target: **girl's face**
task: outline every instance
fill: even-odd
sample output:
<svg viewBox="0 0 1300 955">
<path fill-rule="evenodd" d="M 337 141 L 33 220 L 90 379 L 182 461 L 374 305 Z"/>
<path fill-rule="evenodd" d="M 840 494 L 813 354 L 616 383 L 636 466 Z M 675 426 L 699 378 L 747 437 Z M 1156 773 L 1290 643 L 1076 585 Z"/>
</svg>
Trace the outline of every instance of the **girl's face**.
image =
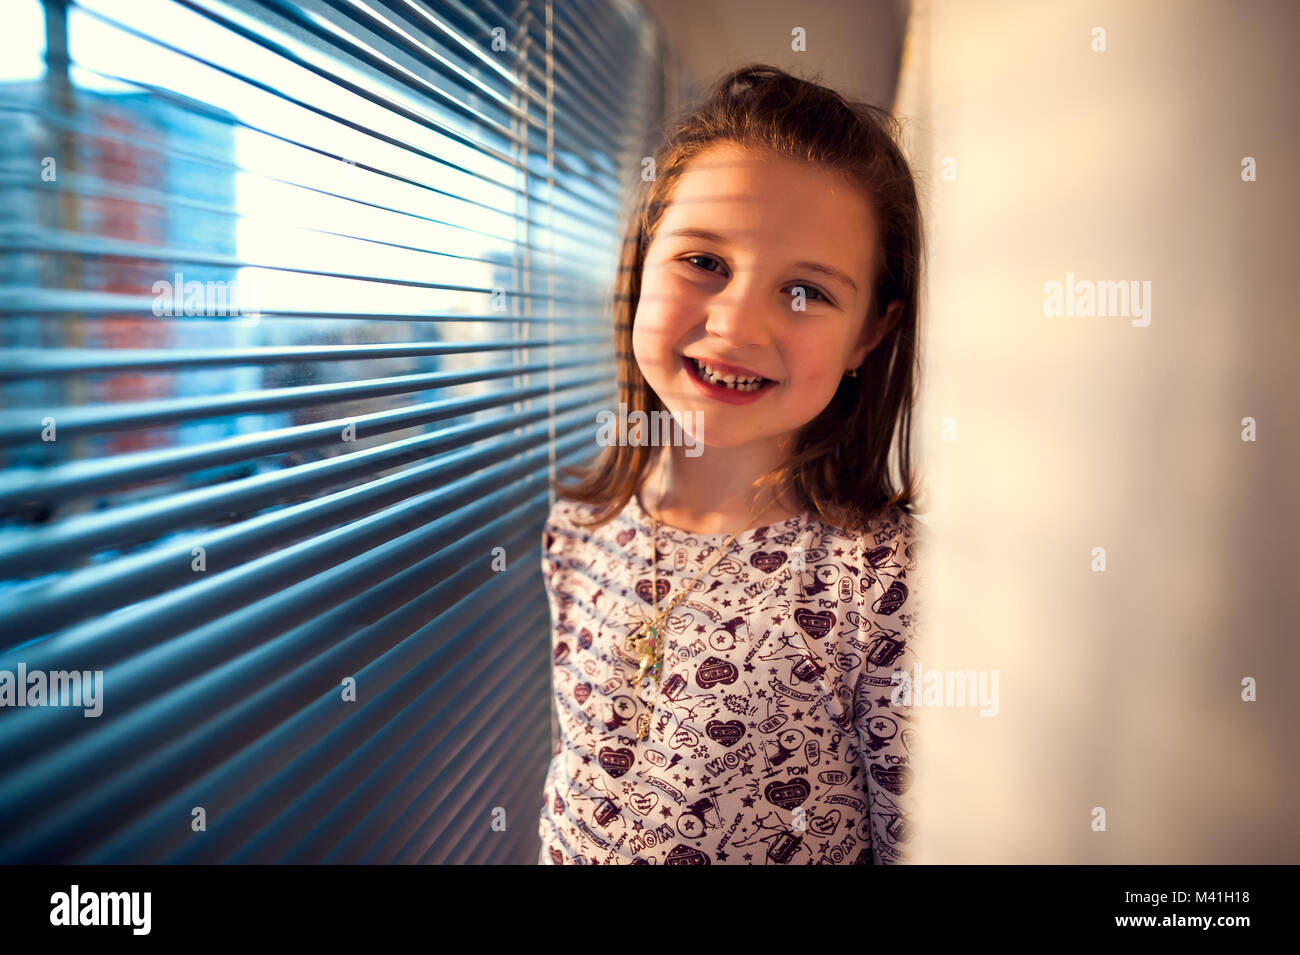
<svg viewBox="0 0 1300 955">
<path fill-rule="evenodd" d="M 647 249 L 633 331 L 633 352 L 645 379 L 677 421 L 703 445 L 732 447 L 791 434 L 828 406 L 846 370 L 859 366 L 889 326 L 868 330 L 869 281 L 877 228 L 871 204 L 859 189 L 836 174 L 814 166 L 725 143 L 702 151 L 685 171 Z M 725 363 L 773 380 L 758 392 L 722 391 L 698 378 L 691 357 L 717 367 Z"/>
</svg>

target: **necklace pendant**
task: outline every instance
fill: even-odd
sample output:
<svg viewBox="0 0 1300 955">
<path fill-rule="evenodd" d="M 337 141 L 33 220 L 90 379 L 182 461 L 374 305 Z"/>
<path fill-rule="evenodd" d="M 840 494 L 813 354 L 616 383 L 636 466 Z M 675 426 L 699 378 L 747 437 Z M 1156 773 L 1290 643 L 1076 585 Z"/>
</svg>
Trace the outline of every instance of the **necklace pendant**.
<svg viewBox="0 0 1300 955">
<path fill-rule="evenodd" d="M 649 657 L 653 658 L 656 654 L 657 646 L 657 629 L 652 627 L 650 630 L 650 635 L 636 640 L 634 646 L 635 653 L 640 657 Z"/>
<path fill-rule="evenodd" d="M 641 637 L 635 641 L 633 649 L 638 658 L 639 668 L 636 678 L 637 685 L 641 684 L 647 674 L 657 675 L 658 669 L 658 638 L 657 627 L 647 624 L 642 632 L 648 631 L 648 636 Z"/>
<path fill-rule="evenodd" d="M 644 741 L 648 736 L 652 710 L 647 710 L 638 717 L 637 740 Z"/>
</svg>

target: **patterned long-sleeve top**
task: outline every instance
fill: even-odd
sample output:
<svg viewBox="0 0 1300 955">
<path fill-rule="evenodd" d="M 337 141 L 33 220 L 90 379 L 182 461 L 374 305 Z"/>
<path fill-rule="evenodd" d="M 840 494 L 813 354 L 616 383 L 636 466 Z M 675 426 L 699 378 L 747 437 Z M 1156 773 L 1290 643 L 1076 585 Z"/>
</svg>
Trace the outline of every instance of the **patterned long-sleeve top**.
<svg viewBox="0 0 1300 955">
<path fill-rule="evenodd" d="M 552 687 L 561 734 L 544 783 L 539 864 L 882 864 L 904 862 L 912 824 L 910 761 L 919 711 L 903 706 L 897 670 L 910 674 L 916 660 L 917 596 L 913 589 L 925 531 L 919 519 L 896 507 L 877 520 L 865 537 L 851 538 L 808 513 L 738 534 L 728 556 L 702 577 L 664 623 L 665 648 L 659 693 L 633 687 L 639 660 L 624 645 L 654 612 L 650 518 L 634 494 L 620 514 L 598 529 L 579 527 L 573 517 L 591 518 L 588 505 L 557 499 L 543 531 L 542 569 L 551 610 Z M 706 565 L 729 535 L 694 533 L 662 524 L 658 528 L 658 598 L 660 609 Z M 654 706 L 648 737 L 638 741 L 635 727 L 648 699 Z"/>
</svg>

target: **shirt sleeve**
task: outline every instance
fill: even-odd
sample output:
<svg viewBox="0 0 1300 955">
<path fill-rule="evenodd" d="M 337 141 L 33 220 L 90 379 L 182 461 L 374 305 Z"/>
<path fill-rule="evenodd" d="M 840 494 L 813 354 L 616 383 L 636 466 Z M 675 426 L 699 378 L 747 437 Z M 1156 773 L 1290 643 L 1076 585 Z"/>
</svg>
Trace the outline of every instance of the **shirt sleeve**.
<svg viewBox="0 0 1300 955">
<path fill-rule="evenodd" d="M 914 775 L 910 764 L 918 729 L 918 708 L 910 708 L 906 696 L 918 658 L 918 620 L 917 563 L 922 551 L 922 525 L 912 516 L 900 511 L 882 528 L 864 539 L 859 595 L 864 626 L 865 659 L 854 695 L 854 719 L 869 805 L 869 820 L 874 864 L 906 864 L 914 832 Z"/>
<path fill-rule="evenodd" d="M 548 516 L 541 533 L 541 551 L 539 564 L 543 577 L 544 583 L 549 584 L 550 576 L 550 556 L 549 551 L 553 541 L 553 534 L 550 516 Z"/>
<path fill-rule="evenodd" d="M 550 589 L 552 576 L 555 570 L 555 554 L 557 539 L 564 499 L 558 499 L 552 504 L 540 536 L 541 546 L 540 567 L 545 585 Z"/>
</svg>

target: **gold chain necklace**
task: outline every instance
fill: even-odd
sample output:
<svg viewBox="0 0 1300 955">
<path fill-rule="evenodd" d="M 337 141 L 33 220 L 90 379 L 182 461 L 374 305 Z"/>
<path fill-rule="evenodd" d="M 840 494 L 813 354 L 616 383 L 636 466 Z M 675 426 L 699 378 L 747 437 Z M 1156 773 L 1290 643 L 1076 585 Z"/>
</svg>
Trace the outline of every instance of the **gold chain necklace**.
<svg viewBox="0 0 1300 955">
<path fill-rule="evenodd" d="M 665 462 L 659 497 L 652 513 L 651 559 L 653 578 L 653 596 L 655 616 L 649 619 L 632 635 L 627 638 L 625 649 L 635 653 L 640 664 L 633 685 L 639 689 L 648 675 L 655 681 L 655 701 L 647 703 L 647 710 L 638 718 L 637 740 L 645 740 L 648 735 L 651 719 L 661 686 L 663 655 L 663 642 L 660 637 L 663 621 L 686 596 L 704 573 L 713 569 L 727 554 L 736 537 L 777 502 L 776 495 L 758 514 L 752 513 L 744 526 L 732 534 L 718 552 L 716 559 L 679 590 L 677 594 L 663 611 L 659 611 L 657 580 L 657 546 L 658 510 L 666 485 L 667 467 Z"/>
</svg>

